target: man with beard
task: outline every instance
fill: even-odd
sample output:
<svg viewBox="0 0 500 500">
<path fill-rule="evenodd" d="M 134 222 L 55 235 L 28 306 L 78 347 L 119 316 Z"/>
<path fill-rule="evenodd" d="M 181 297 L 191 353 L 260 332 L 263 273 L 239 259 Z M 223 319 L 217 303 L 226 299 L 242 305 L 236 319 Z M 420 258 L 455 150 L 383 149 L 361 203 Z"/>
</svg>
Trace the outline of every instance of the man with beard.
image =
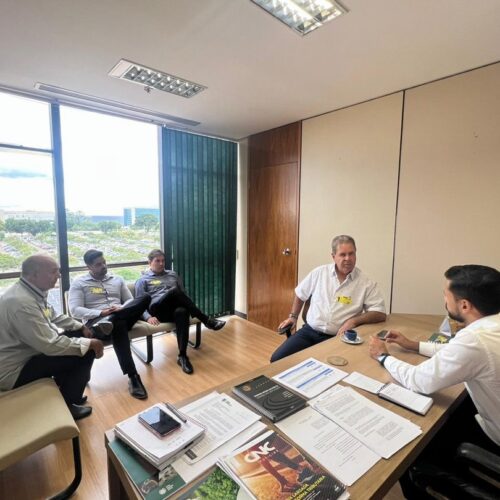
<svg viewBox="0 0 500 500">
<path fill-rule="evenodd" d="M 278 326 L 279 330 L 295 327 L 300 312 L 305 302 L 310 298 L 310 306 L 307 312 L 306 323 L 293 335 L 288 338 L 272 355 L 271 362 L 273 362 L 338 335 L 342 335 L 346 330 L 353 329 L 362 324 L 382 322 L 386 319 L 384 299 L 376 283 L 363 274 L 356 266 L 356 246 L 353 238 L 346 235 L 339 235 L 334 238 L 331 245 L 333 264 L 318 267 L 308 274 L 295 290 L 295 296 L 290 315 Z"/>
<path fill-rule="evenodd" d="M 89 270 L 88 274 L 78 277 L 72 282 L 69 292 L 69 308 L 72 315 L 83 320 L 87 326 L 92 328 L 96 336 L 103 339 L 111 337 L 112 344 L 122 371 L 129 379 L 128 383 L 129 393 L 137 399 L 146 399 L 148 395 L 135 366 L 131 351 L 128 332 L 148 307 L 152 297 L 147 295 L 134 299 L 123 278 L 109 274 L 104 256 L 102 251 L 91 249 L 84 254 L 84 261 Z"/>
<path fill-rule="evenodd" d="M 478 265 L 464 265 L 450 267 L 445 273 L 444 302 L 450 318 L 466 325 L 446 344 L 412 341 L 399 332 L 390 330 L 384 342 L 372 336 L 369 348 L 371 357 L 379 361 L 401 385 L 419 393 L 429 394 L 463 382 L 470 396 L 463 402 L 423 454 L 424 459 L 437 464 L 449 464 L 456 448 L 460 442 L 470 442 L 494 452 L 500 453 L 500 343 L 500 272 L 490 267 Z M 431 358 L 415 366 L 404 362 L 389 353 L 386 344 L 395 343 L 406 349 L 416 351 Z M 421 492 L 412 493 L 407 479 L 403 479 L 402 484 L 406 498 L 422 498 Z"/>
</svg>

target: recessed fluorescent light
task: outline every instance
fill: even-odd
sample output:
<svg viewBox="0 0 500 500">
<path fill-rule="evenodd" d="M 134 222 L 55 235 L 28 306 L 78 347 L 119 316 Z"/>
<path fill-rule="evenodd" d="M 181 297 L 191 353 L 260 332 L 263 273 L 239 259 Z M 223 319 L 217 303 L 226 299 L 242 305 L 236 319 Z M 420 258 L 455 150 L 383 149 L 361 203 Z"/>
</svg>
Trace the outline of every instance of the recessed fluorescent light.
<svg viewBox="0 0 500 500">
<path fill-rule="evenodd" d="M 171 124 L 188 126 L 195 126 L 200 124 L 200 122 L 162 113 L 158 113 L 154 111 L 130 105 L 116 101 L 102 98 L 39 82 L 37 82 L 34 87 L 40 91 L 45 92 L 57 98 L 57 102 L 62 104 L 75 105 L 82 108 L 93 110 L 99 110 L 119 116 L 144 120 L 161 125 L 167 125 Z"/>
<path fill-rule="evenodd" d="M 341 15 L 347 13 L 347 9 L 334 0 L 250 0 L 284 23 L 301 35 L 307 34 L 319 27 Z"/>
<path fill-rule="evenodd" d="M 151 68 L 122 59 L 110 70 L 108 74 L 113 77 L 121 79 L 144 86 L 147 91 L 154 89 L 170 93 L 181 97 L 190 98 L 198 94 L 207 88 L 200 84 L 176 76 L 163 71 Z"/>
</svg>

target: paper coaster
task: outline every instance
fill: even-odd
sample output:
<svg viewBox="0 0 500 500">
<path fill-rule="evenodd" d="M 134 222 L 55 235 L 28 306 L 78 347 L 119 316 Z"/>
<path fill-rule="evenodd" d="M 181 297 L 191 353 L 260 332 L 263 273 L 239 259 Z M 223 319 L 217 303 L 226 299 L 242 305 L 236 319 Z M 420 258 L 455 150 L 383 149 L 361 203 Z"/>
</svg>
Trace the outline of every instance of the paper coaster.
<svg viewBox="0 0 500 500">
<path fill-rule="evenodd" d="M 326 360 L 329 364 L 337 366 L 343 366 L 348 364 L 347 358 L 346 360 L 345 358 L 338 356 L 331 356 L 327 358 L 326 359 Z"/>
</svg>

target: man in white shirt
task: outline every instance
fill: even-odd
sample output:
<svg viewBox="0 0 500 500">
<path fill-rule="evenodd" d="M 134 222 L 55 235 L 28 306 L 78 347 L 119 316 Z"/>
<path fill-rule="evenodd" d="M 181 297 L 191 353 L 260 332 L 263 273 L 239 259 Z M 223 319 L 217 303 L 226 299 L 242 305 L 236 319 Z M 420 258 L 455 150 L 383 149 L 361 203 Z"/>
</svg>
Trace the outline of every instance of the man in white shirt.
<svg viewBox="0 0 500 500">
<path fill-rule="evenodd" d="M 277 327 L 281 330 L 294 327 L 305 302 L 310 298 L 310 306 L 307 312 L 306 324 L 284 342 L 272 355 L 271 362 L 275 361 L 335 336 L 363 324 L 381 322 L 386 320 L 384 299 L 376 283 L 364 275 L 356 265 L 356 246 L 353 238 L 346 235 L 338 235 L 332 241 L 332 253 L 333 263 L 315 268 L 295 289 L 295 296 L 290 315 Z"/>
<path fill-rule="evenodd" d="M 478 265 L 451 266 L 445 273 L 446 283 L 444 291 L 445 304 L 449 317 L 466 325 L 446 344 L 412 341 L 399 332 L 391 331 L 387 334 L 385 343 L 373 336 L 370 340 L 370 356 L 379 361 L 401 385 L 417 392 L 428 394 L 459 383 L 464 383 L 470 396 L 453 416 L 430 446 L 432 453 L 426 450 L 428 456 L 435 462 L 448 462 L 459 442 L 470 442 L 500 453 L 500 272 L 490 267 Z M 430 358 L 416 366 L 403 362 L 388 352 L 387 344 L 395 343 L 406 349 L 416 351 Z"/>
</svg>

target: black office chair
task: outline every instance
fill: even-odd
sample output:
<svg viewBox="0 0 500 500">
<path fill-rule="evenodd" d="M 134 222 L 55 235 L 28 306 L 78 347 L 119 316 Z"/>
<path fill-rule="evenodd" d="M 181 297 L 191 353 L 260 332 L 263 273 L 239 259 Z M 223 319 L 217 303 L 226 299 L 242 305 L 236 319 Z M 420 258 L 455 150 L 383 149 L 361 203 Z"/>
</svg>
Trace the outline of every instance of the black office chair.
<svg viewBox="0 0 500 500">
<path fill-rule="evenodd" d="M 417 489 L 422 492 L 423 497 L 425 493 L 432 498 L 442 499 L 458 499 L 462 500 L 469 499 L 496 500 L 500 499 L 500 456 L 485 450 L 473 444 L 463 442 L 457 449 L 455 459 L 458 466 L 453 473 L 428 462 L 421 462 L 410 467 L 409 474 L 410 480 Z"/>
<path fill-rule="evenodd" d="M 306 320 L 307 312 L 310 306 L 310 299 L 311 301 L 310 297 L 304 304 L 302 311 L 302 319 L 305 324 Z M 292 326 L 291 325 L 285 329 L 279 330 L 278 329 L 278 333 L 281 335 L 285 334 L 288 339 L 291 335 L 292 330 Z"/>
</svg>

